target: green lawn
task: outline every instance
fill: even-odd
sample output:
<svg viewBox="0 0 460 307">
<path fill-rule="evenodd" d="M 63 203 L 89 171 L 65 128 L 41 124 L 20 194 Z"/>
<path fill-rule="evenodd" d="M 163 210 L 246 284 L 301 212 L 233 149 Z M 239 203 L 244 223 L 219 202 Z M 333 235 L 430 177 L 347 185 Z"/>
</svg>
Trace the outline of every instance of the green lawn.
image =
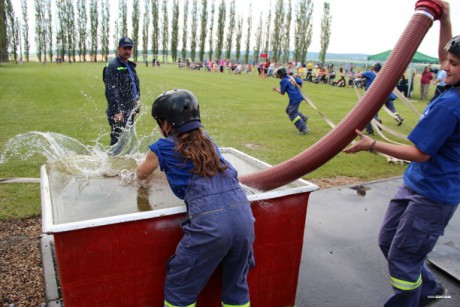
<svg viewBox="0 0 460 307">
<path fill-rule="evenodd" d="M 180 69 L 175 65 L 163 65 L 158 68 L 147 67 L 139 61 L 138 72 L 141 81 L 142 103 L 142 113 L 137 125 L 137 135 L 150 135 L 156 125 L 150 116 L 150 107 L 155 97 L 164 91 L 175 88 L 190 89 L 199 98 L 203 125 L 219 146 L 233 147 L 272 164 L 280 163 L 304 150 L 324 136 L 331 128 L 305 103 L 301 105 L 301 111 L 310 116 L 309 125 L 311 132 L 306 136 L 299 136 L 284 111 L 289 99 L 272 91 L 272 86 L 279 84 L 277 79 L 259 79 L 256 74 L 233 75 Z M 87 145 L 109 144 L 109 128 L 105 114 L 106 104 L 102 74 L 104 63 L 45 64 L 27 63 L 21 65 L 9 64 L 0 66 L 0 100 L 2 108 L 0 143 L 0 152 L 4 151 L 6 142 L 15 135 L 31 131 L 56 132 L 73 138 Z M 406 167 L 389 164 L 380 156 L 367 153 L 347 155 L 341 153 L 317 170 L 307 175 L 305 179 L 340 176 L 349 176 L 370 180 L 401 175 Z M 337 124 L 348 113 L 357 101 L 356 95 L 353 89 L 306 83 L 303 90 L 315 103 L 319 109 Z M 0 218 L 28 216 L 39 213 L 40 194 L 35 185 L 3 184 L 0 188 Z M 42 155 L 36 155 L 23 161 L 19 156 L 0 165 L 0 178 L 11 177 L 39 177 L 39 167 L 46 161 Z M 385 124 L 407 135 L 418 119 L 397 99 L 396 108 L 406 118 L 401 128 L 382 110 L 380 115 Z M 418 99 L 418 82 L 417 78 L 413 99 Z M 420 111 L 425 106 L 425 102 L 417 102 L 416 106 Z"/>
</svg>

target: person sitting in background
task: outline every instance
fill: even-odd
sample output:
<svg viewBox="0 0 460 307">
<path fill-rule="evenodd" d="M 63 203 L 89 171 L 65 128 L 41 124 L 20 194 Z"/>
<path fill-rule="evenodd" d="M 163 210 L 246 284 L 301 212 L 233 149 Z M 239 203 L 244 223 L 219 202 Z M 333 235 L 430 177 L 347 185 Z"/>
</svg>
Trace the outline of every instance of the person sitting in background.
<svg viewBox="0 0 460 307">
<path fill-rule="evenodd" d="M 330 85 L 341 87 L 345 87 L 346 85 L 346 81 L 344 77 L 345 76 L 341 76 L 339 80 L 336 82 L 332 82 L 332 84 Z"/>
<path fill-rule="evenodd" d="M 234 74 L 241 74 L 242 70 L 242 66 L 239 62 L 235 69 Z"/>
</svg>

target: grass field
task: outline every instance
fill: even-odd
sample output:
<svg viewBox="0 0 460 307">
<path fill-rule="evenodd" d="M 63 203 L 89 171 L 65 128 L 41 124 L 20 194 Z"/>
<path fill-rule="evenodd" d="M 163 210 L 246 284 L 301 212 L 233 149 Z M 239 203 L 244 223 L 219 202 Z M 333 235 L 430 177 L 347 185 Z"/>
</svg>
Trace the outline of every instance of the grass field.
<svg viewBox="0 0 460 307">
<path fill-rule="evenodd" d="M 311 132 L 305 136 L 299 136 L 284 111 L 289 99 L 272 91 L 272 86 L 278 85 L 279 79 L 259 79 L 256 74 L 231 75 L 227 73 L 211 73 L 181 69 L 172 64 L 153 68 L 139 61 L 138 72 L 141 81 L 142 113 L 137 124 L 137 134 L 141 136 L 150 134 L 155 125 L 149 114 L 153 99 L 164 91 L 175 88 L 190 89 L 199 98 L 203 125 L 219 146 L 233 147 L 257 158 L 272 164 L 280 163 L 306 149 L 330 131 L 329 126 L 305 102 L 301 106 L 301 111 L 310 116 L 309 125 Z M 27 63 L 22 65 L 8 64 L 0 66 L 0 100 L 2 108 L 0 143 L 0 152 L 4 151 L 6 142 L 15 135 L 31 131 L 54 132 L 74 138 L 87 145 L 93 145 L 97 142 L 109 144 L 109 128 L 105 114 L 106 104 L 102 74 L 104 63 L 45 64 Z M 367 180 L 397 176 L 403 173 L 405 166 L 390 164 L 382 157 L 367 153 L 348 155 L 341 153 L 330 161 L 304 178 L 308 179 L 341 176 L 357 177 Z M 358 100 L 353 89 L 306 83 L 303 90 L 333 122 L 338 123 L 351 109 Z M 21 217 L 40 213 L 40 198 L 38 185 L 4 184 L 0 186 L 0 218 Z M 39 167 L 46 162 L 43 156 L 37 155 L 23 161 L 19 156 L 0 165 L 0 178 L 11 177 L 39 177 Z M 394 105 L 405 118 L 404 124 L 397 128 L 393 119 L 381 110 L 380 116 L 384 123 L 404 134 L 408 134 L 417 121 L 417 117 L 397 99 Z M 416 79 L 413 99 L 419 99 L 418 79 Z M 421 111 L 426 102 L 416 102 L 415 106 Z"/>
</svg>

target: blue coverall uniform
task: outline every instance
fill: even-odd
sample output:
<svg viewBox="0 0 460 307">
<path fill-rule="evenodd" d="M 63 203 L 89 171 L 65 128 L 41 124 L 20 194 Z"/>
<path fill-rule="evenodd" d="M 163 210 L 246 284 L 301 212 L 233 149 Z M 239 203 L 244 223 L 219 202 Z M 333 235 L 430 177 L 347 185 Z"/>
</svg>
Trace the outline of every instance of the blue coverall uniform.
<svg viewBox="0 0 460 307">
<path fill-rule="evenodd" d="M 132 125 L 134 121 L 134 115 L 138 113 L 140 109 L 139 100 L 140 94 L 139 79 L 135 70 L 136 64 L 130 61 L 124 62 L 117 56 L 116 58 L 112 59 L 104 69 L 103 72 L 103 78 L 105 85 L 105 94 L 108 104 L 106 112 L 111 129 L 111 146 L 118 142 L 118 138 L 122 132 L 122 128 L 125 128 L 127 124 Z M 114 115 L 122 111 L 124 120 L 123 122 L 115 122 L 113 118 Z"/>
<path fill-rule="evenodd" d="M 394 106 L 394 101 L 397 97 L 394 93 L 390 93 L 390 94 L 386 101 L 385 102 L 386 107 L 393 113 L 401 120 L 402 118 L 398 113 L 395 107 Z M 362 75 L 365 79 L 366 85 L 366 90 L 369 89 L 369 88 L 376 77 L 376 75 L 373 71 L 370 71 L 362 73 Z M 371 123 L 368 123 L 366 127 L 366 131 L 369 135 L 374 133 Z M 374 117 L 378 122 L 379 120 L 378 113 L 376 113 Z"/>
<path fill-rule="evenodd" d="M 165 284 L 165 306 L 194 306 L 199 294 L 218 265 L 222 265 L 223 278 L 222 299 L 224 306 L 234 306 L 249 307 L 249 290 L 247 282 L 247 275 L 249 271 L 255 264 L 253 254 L 254 230 L 254 218 L 246 195 L 239 184 L 236 170 L 221 156 L 219 151 L 216 147 L 222 162 L 227 165 L 227 170 L 223 173 L 219 173 L 211 177 L 204 177 L 190 173 L 193 168 L 191 161 L 185 161 L 174 150 L 174 137 L 171 136 L 165 139 L 161 139 L 148 147 L 158 156 L 161 171 L 165 171 L 169 183 L 175 195 L 184 200 L 187 206 L 188 219 L 182 223 L 184 235 L 177 247 L 175 255 L 168 261 L 167 274 Z"/>
<path fill-rule="evenodd" d="M 302 84 L 302 80 L 299 78 L 290 77 L 289 75 L 286 75 L 281 78 L 280 83 L 280 90 L 281 94 L 288 93 L 289 99 L 289 103 L 286 109 L 286 112 L 292 122 L 300 132 L 308 130 L 306 122 L 308 117 L 303 114 L 298 110 L 301 102 L 304 100 L 303 96 L 299 88 Z"/>
<path fill-rule="evenodd" d="M 460 96 L 458 87 L 454 87 L 441 94 L 426 107 L 418 123 L 408 138 L 415 146 L 431 158 L 425 162 L 411 162 L 404 175 L 404 184 L 390 202 L 379 236 L 379 245 L 388 262 L 391 283 L 393 287 L 394 293 L 384 305 L 397 307 L 406 306 L 418 306 L 421 301 L 426 301 L 429 296 L 434 296 L 440 293 L 442 289 L 425 263 L 428 254 L 434 247 L 460 202 Z"/>
</svg>

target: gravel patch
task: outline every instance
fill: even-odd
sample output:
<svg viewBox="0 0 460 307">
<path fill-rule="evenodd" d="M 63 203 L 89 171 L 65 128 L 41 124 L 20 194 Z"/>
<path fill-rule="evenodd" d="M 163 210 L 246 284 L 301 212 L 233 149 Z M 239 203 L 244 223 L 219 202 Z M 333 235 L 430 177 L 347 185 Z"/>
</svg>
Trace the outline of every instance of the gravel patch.
<svg viewBox="0 0 460 307">
<path fill-rule="evenodd" d="M 39 237 L 41 229 L 41 217 L 35 217 L 27 219 L 20 219 L 0 220 L 0 295 L 2 306 L 39 306 L 46 301 L 44 286 Z"/>
</svg>

